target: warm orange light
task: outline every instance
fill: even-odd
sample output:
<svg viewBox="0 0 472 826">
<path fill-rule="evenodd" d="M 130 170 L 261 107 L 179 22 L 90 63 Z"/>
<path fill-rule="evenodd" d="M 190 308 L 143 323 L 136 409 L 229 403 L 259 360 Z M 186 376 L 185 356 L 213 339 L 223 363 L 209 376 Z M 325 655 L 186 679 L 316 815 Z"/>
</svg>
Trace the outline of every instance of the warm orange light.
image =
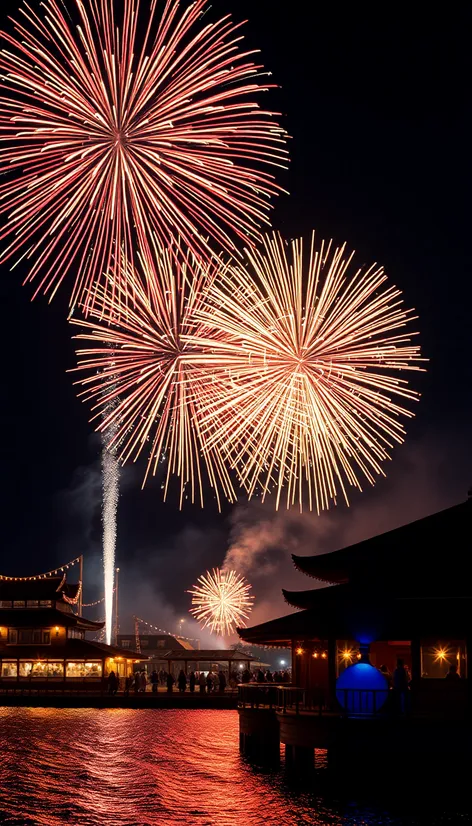
<svg viewBox="0 0 472 826">
<path fill-rule="evenodd" d="M 323 652 L 321 656 L 324 660 L 325 658 L 326 660 L 327 656 L 326 652 Z"/>
<path fill-rule="evenodd" d="M 55 630 L 57 634 L 59 631 L 59 627 L 57 626 L 55 626 Z"/>
<path fill-rule="evenodd" d="M 120 656 L 118 656 L 114 659 L 118 660 L 122 660 L 124 658 Z"/>
<path fill-rule="evenodd" d="M 439 647 L 434 649 L 435 658 L 434 662 L 449 662 L 448 658 L 451 653 L 450 649 L 442 647 Z"/>
<path fill-rule="evenodd" d="M 300 647 L 296 650 L 297 655 L 302 655 L 304 653 L 304 649 Z"/>
<path fill-rule="evenodd" d="M 361 653 L 359 652 L 358 651 L 357 656 L 356 654 L 358 660 L 361 659 Z"/>
<path fill-rule="evenodd" d="M 319 657 L 319 653 L 318 652 L 314 652 L 313 654 L 313 658 L 315 658 L 315 659 Z"/>
</svg>

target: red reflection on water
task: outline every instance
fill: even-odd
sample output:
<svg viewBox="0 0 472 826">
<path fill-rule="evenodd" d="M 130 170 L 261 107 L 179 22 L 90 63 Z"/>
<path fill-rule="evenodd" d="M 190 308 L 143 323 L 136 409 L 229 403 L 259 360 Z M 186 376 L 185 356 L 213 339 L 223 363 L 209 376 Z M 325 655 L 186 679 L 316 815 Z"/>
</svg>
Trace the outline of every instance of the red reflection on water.
<svg viewBox="0 0 472 826">
<path fill-rule="evenodd" d="M 238 717 L 236 712 L 192 710 L 106 710 L 0 709 L 2 746 L 0 761 L 0 822 L 46 826 L 68 823 L 83 826 L 110 824 L 114 826 L 211 826 L 231 826 L 263 823 L 267 826 L 293 826 L 343 822 L 337 815 L 322 813 L 306 806 L 306 801 L 288 796 L 278 776 L 257 774 L 241 760 L 238 749 Z"/>
</svg>

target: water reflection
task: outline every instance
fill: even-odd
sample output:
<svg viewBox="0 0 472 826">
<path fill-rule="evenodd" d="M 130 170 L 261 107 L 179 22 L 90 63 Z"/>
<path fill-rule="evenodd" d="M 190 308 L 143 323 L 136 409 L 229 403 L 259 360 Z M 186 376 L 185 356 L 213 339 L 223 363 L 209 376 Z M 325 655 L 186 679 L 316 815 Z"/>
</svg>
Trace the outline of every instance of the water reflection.
<svg viewBox="0 0 472 826">
<path fill-rule="evenodd" d="M 282 772 L 258 772 L 242 761 L 238 751 L 238 717 L 234 711 L 155 710 L 21 709 L 0 709 L 2 744 L 0 763 L 0 823 L 49 826 L 67 823 L 79 826 L 111 825 L 116 826 L 238 826 L 315 826 L 340 824 L 377 826 L 420 822 L 344 803 L 325 803 L 311 788 L 288 786 Z M 428 824 L 439 821 L 429 817 Z"/>
</svg>

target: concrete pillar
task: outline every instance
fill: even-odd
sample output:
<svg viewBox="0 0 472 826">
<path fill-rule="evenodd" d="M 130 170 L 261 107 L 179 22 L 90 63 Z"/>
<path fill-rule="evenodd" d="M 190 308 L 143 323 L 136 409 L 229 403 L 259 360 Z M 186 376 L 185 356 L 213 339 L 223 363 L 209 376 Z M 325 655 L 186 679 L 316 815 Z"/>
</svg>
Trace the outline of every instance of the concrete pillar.
<svg viewBox="0 0 472 826">
<path fill-rule="evenodd" d="M 314 748 L 301 746 L 287 745 L 285 747 L 285 766 L 288 771 L 305 772 L 314 770 L 315 764 L 315 753 Z"/>
<path fill-rule="evenodd" d="M 246 758 L 259 765 L 268 765 L 275 766 L 279 764 L 280 756 L 280 747 L 279 726 L 275 712 L 267 709 L 239 709 L 240 731 L 240 751 Z"/>
</svg>

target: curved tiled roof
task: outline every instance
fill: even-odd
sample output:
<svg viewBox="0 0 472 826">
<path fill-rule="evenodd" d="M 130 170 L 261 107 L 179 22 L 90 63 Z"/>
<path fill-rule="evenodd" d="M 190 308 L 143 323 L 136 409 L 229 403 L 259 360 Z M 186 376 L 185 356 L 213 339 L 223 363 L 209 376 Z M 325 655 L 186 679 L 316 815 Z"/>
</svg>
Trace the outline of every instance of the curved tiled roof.
<svg viewBox="0 0 472 826">
<path fill-rule="evenodd" d="M 328 584 L 338 584 L 353 582 L 387 580 L 397 572 L 402 577 L 406 569 L 409 579 L 416 582 L 429 574 L 436 578 L 435 563 L 444 563 L 445 553 L 450 560 L 452 556 L 460 565 L 469 554 L 472 499 L 416 521 L 334 552 L 312 556 L 292 556 L 294 566 L 303 573 Z M 457 570 L 451 571 L 457 577 Z"/>
</svg>

